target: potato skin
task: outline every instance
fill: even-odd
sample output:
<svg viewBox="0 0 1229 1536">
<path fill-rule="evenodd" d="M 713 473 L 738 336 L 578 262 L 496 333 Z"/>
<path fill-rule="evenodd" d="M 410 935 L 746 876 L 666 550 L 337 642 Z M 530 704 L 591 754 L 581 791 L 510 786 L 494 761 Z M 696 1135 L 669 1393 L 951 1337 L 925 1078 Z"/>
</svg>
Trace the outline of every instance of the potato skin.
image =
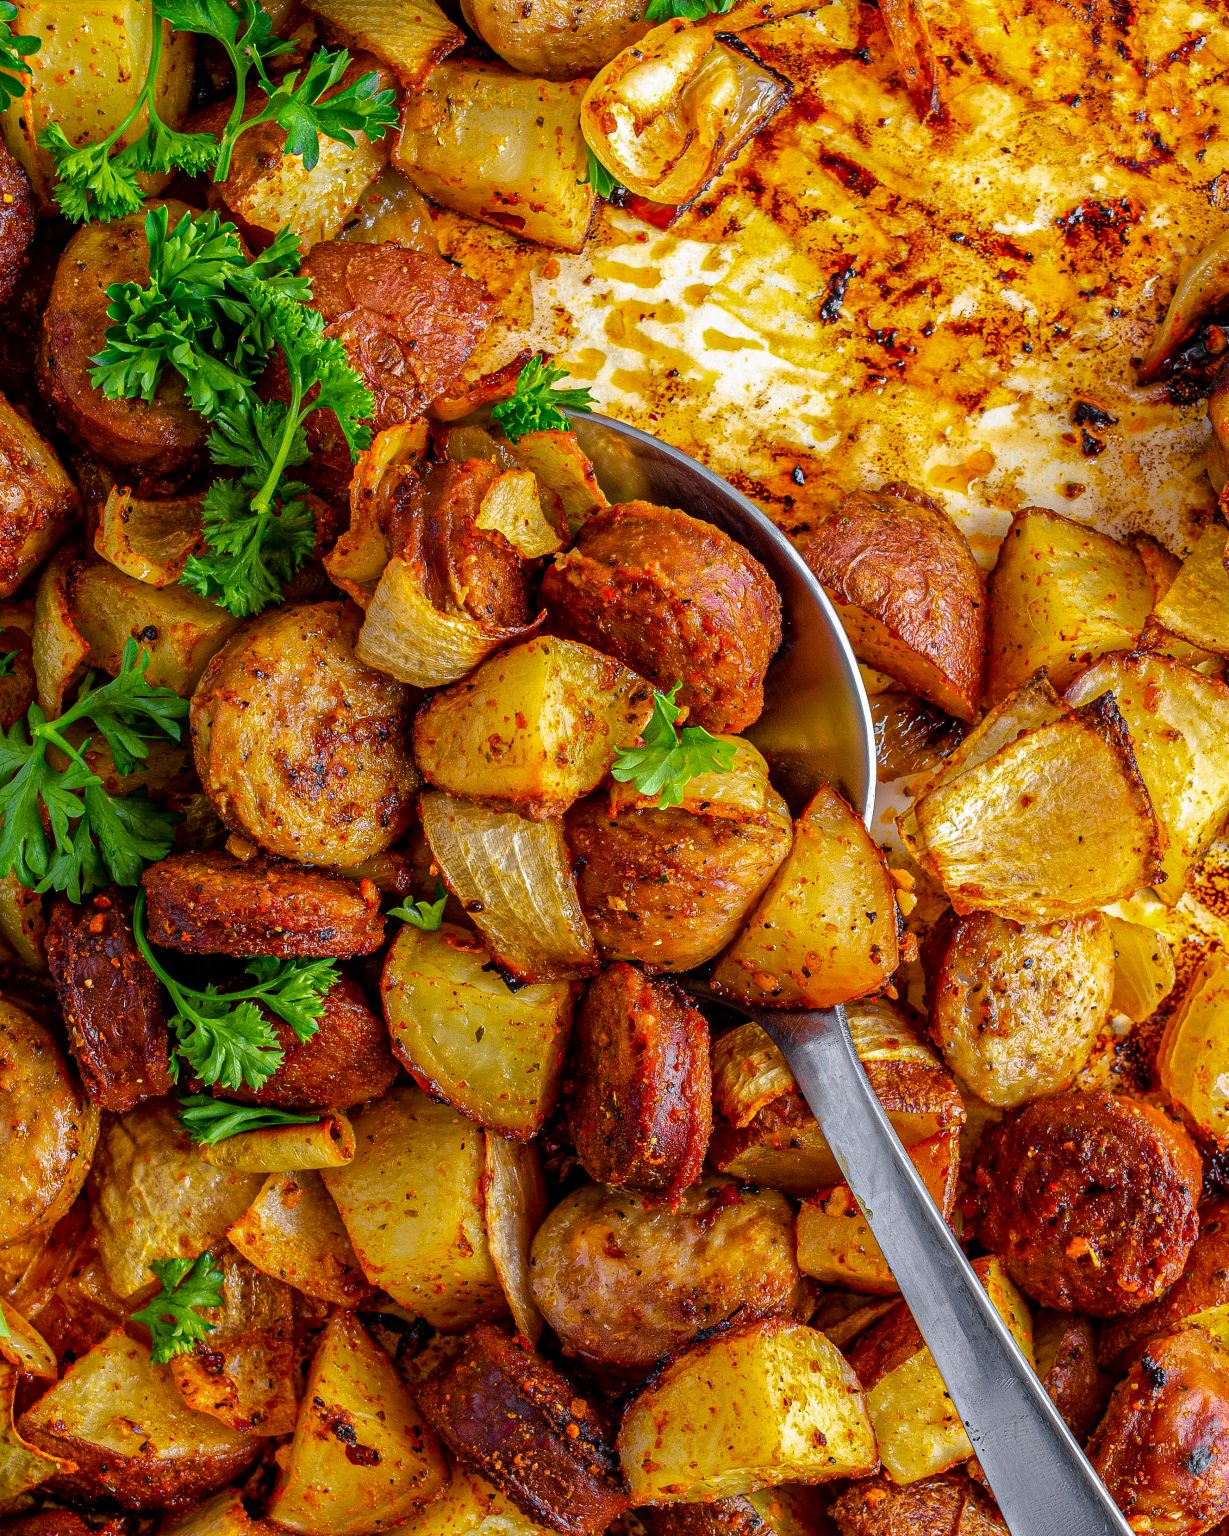
<svg viewBox="0 0 1229 1536">
<path fill-rule="evenodd" d="M 653 24 L 644 22 L 641 0 L 540 0 L 463 0 L 462 9 L 469 24 L 495 53 L 520 72 L 551 80 L 569 80 L 593 74 L 624 48 L 638 40 Z"/>
<path fill-rule="evenodd" d="M 193 695 L 190 720 L 197 771 L 205 791 L 223 824 L 274 854 L 300 861 L 347 867 L 388 849 L 409 825 L 417 779 L 409 751 L 411 696 L 409 688 L 359 662 L 353 653 L 362 615 L 352 604 L 333 602 L 273 609 L 234 636 L 211 661 Z"/>
<path fill-rule="evenodd" d="M 962 1473 L 953 1473 L 900 1486 L 884 1475 L 857 1482 L 838 1497 L 829 1510 L 840 1536 L 1008 1536 L 1007 1527 L 981 1496 L 970 1479 Z"/>
<path fill-rule="evenodd" d="M 369 881 L 358 882 L 287 861 L 257 857 L 244 862 L 221 850 L 178 853 L 146 869 L 142 882 L 147 900 L 147 931 L 153 943 L 188 953 L 252 956 L 349 958 L 374 952 L 383 944 L 384 922 L 379 910 L 379 893 Z"/>
<path fill-rule="evenodd" d="M 838 608 L 857 656 L 959 719 L 973 720 L 980 701 L 986 642 L 986 605 L 979 571 L 966 538 L 936 502 L 904 486 L 890 483 L 877 492 L 856 492 L 799 543 L 800 552 Z"/>
<path fill-rule="evenodd" d="M 458 1356 L 417 1390 L 420 1408 L 459 1461 L 501 1488 L 532 1520 L 569 1536 L 598 1536 L 630 1503 L 603 1415 L 577 1391 L 573 1384 L 520 1339 L 513 1339 L 491 1324 L 480 1324 L 470 1331 Z"/>
<path fill-rule="evenodd" d="M 53 451 L 19 411 L 0 394 L 0 597 L 9 597 L 64 536 L 81 509 L 77 489 Z M 0 201 L 0 258 L 3 250 L 3 205 Z"/>
<path fill-rule="evenodd" d="M 575 1020 L 567 1098 L 568 1125 L 581 1163 L 595 1182 L 673 1195 L 690 1186 L 700 1174 L 712 1126 L 712 1086 L 707 1022 L 679 988 L 625 963 L 615 963 L 589 985 Z"/>
<path fill-rule="evenodd" d="M 753 723 L 763 710 L 763 679 L 782 638 L 780 596 L 766 570 L 727 534 L 682 512 L 638 500 L 599 511 L 583 525 L 572 548 L 545 573 L 541 594 L 555 626 L 563 633 L 617 658 L 666 693 L 681 681 L 679 701 L 688 708 L 690 722 L 716 732 L 738 732 Z"/>
<path fill-rule="evenodd" d="M 72 237 L 61 256 L 44 316 L 39 361 L 40 389 L 66 431 L 105 462 L 152 477 L 173 475 L 188 470 L 202 453 L 208 429 L 205 420 L 190 409 L 179 376 L 169 369 L 152 404 L 132 399 L 110 399 L 91 384 L 91 359 L 102 350 L 109 324 L 107 286 L 128 281 L 147 283 L 149 271 L 143 212 L 111 222 L 86 224 Z M 186 211 L 183 204 L 169 204 L 171 225 Z"/>
<path fill-rule="evenodd" d="M 1038 1372 L 1049 1395 L 1077 1439 L 1084 1442 L 1102 1415 L 1109 1395 L 1110 1381 L 1098 1367 L 1094 1329 L 1088 1319 L 1042 1310 L 1034 1317 L 1034 1345 Z"/>
<path fill-rule="evenodd" d="M 1135 1530 L 1194 1536 L 1229 1515 L 1229 1352 L 1198 1329 L 1188 1329 L 1156 1341 L 1114 1392 L 1106 1414 L 1088 1448 L 1093 1465 Z"/>
<path fill-rule="evenodd" d="M 132 937 L 131 900 L 117 889 L 95 895 L 85 906 L 75 906 L 62 897 L 53 903 L 46 941 L 46 957 L 68 1033 L 69 1044 L 88 1096 L 98 1107 L 122 1114 L 144 1100 L 170 1092 L 169 1056 L 170 1040 L 159 984 Z"/>
<path fill-rule="evenodd" d="M 1187 1131 L 1150 1104 L 1105 1092 L 1069 1092 L 1036 1101 L 990 1129 L 979 1147 L 974 1169 L 978 1236 L 988 1249 L 1000 1256 L 1013 1280 L 1032 1298 L 1056 1310 L 1111 1317 L 1133 1312 L 1153 1301 L 1180 1277 L 1198 1232 L 1196 1208 L 1203 1178 L 1199 1154 Z"/>
<path fill-rule="evenodd" d="M 674 1206 L 590 1184 L 571 1193 L 547 1216 L 534 1239 L 530 1259 L 533 1293 L 538 1306 L 570 1354 L 605 1373 L 643 1374 L 658 1360 L 734 1317 L 746 1321 L 777 1314 L 788 1306 L 798 1286 L 791 1207 L 782 1195 L 711 1174 L 685 1192 Z"/>
</svg>

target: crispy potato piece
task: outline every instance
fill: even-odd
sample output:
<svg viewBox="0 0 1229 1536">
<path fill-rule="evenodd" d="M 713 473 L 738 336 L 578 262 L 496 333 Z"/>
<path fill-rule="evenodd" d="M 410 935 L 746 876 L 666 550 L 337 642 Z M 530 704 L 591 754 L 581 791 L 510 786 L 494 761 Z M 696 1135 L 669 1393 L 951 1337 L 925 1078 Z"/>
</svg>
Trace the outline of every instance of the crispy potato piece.
<svg viewBox="0 0 1229 1536">
<path fill-rule="evenodd" d="M 114 887 L 78 907 L 59 897 L 53 904 L 46 942 L 47 961 L 68 1035 L 69 1046 L 89 1098 L 101 1108 L 123 1113 L 146 1099 L 170 1092 L 169 1054 L 170 1040 L 159 983 L 135 945 L 131 925 L 131 900 Z"/>
<path fill-rule="evenodd" d="M 819 1331 L 781 1319 L 767 1319 L 718 1335 L 683 1352 L 635 1399 L 625 1416 L 618 1437 L 619 1452 L 634 1502 L 656 1504 L 728 1497 L 780 1483 L 867 1475 L 879 1467 L 875 1439 L 859 1382 L 834 1346 Z"/>
<path fill-rule="evenodd" d="M 220 850 L 177 854 L 148 867 L 142 881 L 147 900 L 148 933 L 153 943 L 189 953 L 215 953 L 243 957 L 260 955 L 349 958 L 374 952 L 383 944 L 384 927 L 375 886 L 282 860 L 256 857 L 244 862 Z"/>
<path fill-rule="evenodd" d="M 1108 656 L 1079 676 L 1067 691 L 1067 701 L 1078 706 L 1109 691 L 1127 725 L 1139 771 L 1148 790 L 1164 838 L 1157 894 L 1170 906 L 1179 900 L 1191 870 L 1218 834 L 1229 811 L 1229 685 L 1203 676 L 1167 657 L 1138 653 Z"/>
<path fill-rule="evenodd" d="M 848 803 L 829 785 L 819 788 L 795 823 L 793 845 L 762 898 L 712 972 L 712 987 L 744 1001 L 799 1008 L 822 1008 L 877 992 L 897 968 L 902 924 L 886 859 Z"/>
<path fill-rule="evenodd" d="M 520 1333 L 535 1345 L 543 1330 L 543 1319 L 532 1293 L 530 1252 L 532 1241 L 545 1216 L 547 1204 L 546 1188 L 537 1148 L 488 1134 L 485 1149 L 485 1226 L 491 1257 L 511 1313 Z"/>
<path fill-rule="evenodd" d="M 839 1168 L 777 1047 L 757 1025 L 748 1023 L 717 1037 L 713 1050 L 715 1124 L 708 1161 L 717 1169 L 806 1198 L 841 1181 Z M 965 1108 L 952 1077 L 931 1050 L 917 1039 L 900 1012 L 885 1000 L 875 1000 L 849 1007 L 848 1017 L 855 1044 L 873 1088 L 906 1148 L 964 1124 Z"/>
<path fill-rule="evenodd" d="M 470 1331 L 457 1357 L 420 1388 L 419 1398 L 428 1419 L 463 1466 L 487 1476 L 530 1518 L 568 1536 L 597 1536 L 629 1505 L 602 1412 L 579 1393 L 572 1383 L 522 1342 L 485 1323 Z"/>
<path fill-rule="evenodd" d="M 1132 647 L 1152 608 L 1153 588 L 1138 552 L 1103 534 L 1046 509 L 1025 508 L 1016 513 L 1005 537 L 988 584 L 989 618 L 988 696 L 996 703 L 1044 667 L 1056 688 L 1066 688 L 1080 668 L 1107 652 Z"/>
<path fill-rule="evenodd" d="M 1146 622 L 1139 638 L 1139 648 L 1171 657 L 1208 676 L 1219 675 L 1223 669 L 1223 662 L 1212 653 L 1174 635 L 1158 622 L 1154 613 Z M 1136 534 L 1128 540 L 1143 562 L 1153 589 L 1154 609 L 1165 596 L 1182 567 L 1183 561 L 1148 535 Z"/>
<path fill-rule="evenodd" d="M 54 452 L 22 415 L 0 394 L 0 544 L 0 597 L 9 597 L 59 542 L 80 510 L 77 489 Z M 0 170 L 9 159 L 0 148 Z M 4 202 L 0 200 L 0 222 L 5 216 Z M 4 285 L 0 261 L 0 289 Z M 0 253 L 3 249 L 3 237 L 0 233 Z"/>
<path fill-rule="evenodd" d="M 174 1100 L 148 1101 L 122 1117 L 110 1117 L 103 1127 L 90 1183 L 92 1219 L 105 1274 L 117 1298 L 133 1297 L 152 1283 L 149 1265 L 153 1258 L 194 1257 L 222 1242 L 228 1225 L 243 1215 L 264 1182 L 258 1175 L 218 1170 L 203 1161 L 179 1126 Z"/>
<path fill-rule="evenodd" d="M 681 1194 L 674 1205 L 590 1184 L 566 1196 L 539 1227 L 531 1252 L 532 1294 L 568 1353 L 597 1370 L 638 1375 L 705 1332 L 730 1321 L 777 1315 L 787 1306 L 797 1286 L 791 1211 L 785 1199 L 774 1191 L 743 1188 L 732 1180 L 711 1174 Z"/>
<path fill-rule="evenodd" d="M 422 1089 L 502 1136 L 526 1139 L 541 1129 L 556 1100 L 572 1018 L 573 985 L 565 980 L 513 987 L 504 979 L 485 945 L 475 934 L 449 923 L 429 933 L 406 924 L 401 927 L 386 958 L 381 984 L 382 1001 L 395 1052 Z"/>
<path fill-rule="evenodd" d="M 1045 1310 L 1034 1317 L 1034 1348 L 1037 1374 L 1077 1440 L 1084 1442 L 1101 1417 L 1108 1399 L 1111 1384 L 1098 1365 L 1096 1340 L 1092 1326 L 1087 1319 Z"/>
<path fill-rule="evenodd" d="M 840 1184 L 803 1202 L 797 1218 L 797 1249 L 799 1269 L 827 1286 L 873 1295 L 895 1295 L 900 1290 L 848 1185 Z M 951 1130 L 910 1147 L 911 1159 L 945 1217 L 950 1219 L 955 1202 L 959 1172 L 959 1133 Z"/>
<path fill-rule="evenodd" d="M 960 720 L 973 720 L 980 702 L 985 652 L 986 606 L 981 577 L 966 538 L 937 502 L 899 486 L 885 486 L 880 492 L 855 492 L 800 541 L 799 550 L 833 601 L 856 655 Z"/>
<path fill-rule="evenodd" d="M 1107 1413 L 1088 1447 L 1093 1465 L 1135 1530 L 1195 1536 L 1229 1515 L 1229 1350 L 1197 1329 L 1187 1329 L 1155 1342 L 1113 1393 Z"/>
<path fill-rule="evenodd" d="M 1122 1014 L 1135 1023 L 1148 1018 L 1171 993 L 1176 979 L 1176 970 L 1170 941 L 1164 933 L 1152 927 L 1109 916 L 1108 921 L 1115 952 L 1114 988 L 1111 1011 Z"/>
<path fill-rule="evenodd" d="M 542 596 L 555 623 L 577 639 L 614 656 L 665 693 L 681 682 L 679 702 L 687 708 L 690 721 L 712 731 L 737 733 L 753 723 L 763 710 L 763 684 L 768 665 L 781 643 L 781 598 L 764 568 L 728 534 L 680 511 L 637 500 L 595 513 L 582 525 L 573 548 L 555 561 L 543 579 Z"/>
<path fill-rule="evenodd" d="M 968 1087 L 989 1104 L 1009 1108 L 1069 1086 L 1086 1062 L 1111 1011 L 1114 983 L 1114 941 L 1100 913 L 1045 924 L 1023 925 L 984 911 L 956 918 L 940 942 L 928 986 L 931 1032 L 949 1065 Z"/>
<path fill-rule="evenodd" d="M 392 1362 L 350 1312 L 339 1312 L 330 1319 L 313 1360 L 286 1465 L 279 1476 L 269 1507 L 270 1517 L 281 1527 L 310 1536 L 362 1536 L 396 1526 L 418 1506 L 429 1503 L 447 1485 L 448 1473 L 442 1451 Z"/>
<path fill-rule="evenodd" d="M 499 1489 L 482 1477 L 461 1466 L 453 1466 L 450 1484 L 430 1504 L 414 1513 L 397 1529 L 396 1536 L 547 1536 L 546 1530 L 528 1517 Z"/>
<path fill-rule="evenodd" d="M 597 788 L 611 767 L 616 751 L 637 741 L 653 710 L 650 685 L 620 663 L 576 642 L 552 637 L 536 637 L 493 656 L 462 681 L 430 698 L 417 715 L 414 732 L 414 755 L 426 781 L 451 794 L 539 819 L 563 814 L 575 800 Z"/>
<path fill-rule="evenodd" d="M 1155 618 L 1166 629 L 1194 645 L 1223 656 L 1229 656 L 1229 574 L 1225 562 L 1229 549 L 1229 533 L 1223 523 L 1214 522 L 1203 531 L 1178 574 L 1155 608 Z"/>
<path fill-rule="evenodd" d="M 1179 1005 L 1166 1024 L 1157 1059 L 1157 1070 L 1163 1092 L 1196 1128 L 1220 1143 L 1229 1139 L 1229 1084 L 1225 1077 L 1225 1019 L 1229 998 L 1229 957 L 1222 950 L 1209 950 L 1187 986 Z"/>
<path fill-rule="evenodd" d="M 292 1295 L 289 1287 L 261 1272 L 234 1251 L 227 1248 L 219 1259 L 224 1278 L 222 1307 L 201 1309 L 200 1315 L 212 1324 L 212 1331 L 189 1352 L 176 1356 L 170 1365 L 175 1384 L 188 1407 L 211 1416 L 238 1433 L 257 1436 L 276 1436 L 293 1432 L 297 1409 L 294 1388 L 294 1325 Z"/>
<path fill-rule="evenodd" d="M 982 909 L 1025 923 L 1083 915 L 1153 883 L 1159 871 L 1159 834 L 1152 805 L 1134 759 L 1127 729 L 1111 698 L 1104 695 L 1082 709 L 1019 736 L 982 761 L 929 790 L 914 806 L 925 868 L 940 881 L 958 914 Z"/>
<path fill-rule="evenodd" d="M 914 1483 L 948 1470 L 970 1459 L 974 1451 L 935 1362 L 903 1300 L 868 1332 L 861 1335 L 849 1352 L 849 1362 L 866 1392 L 866 1408 L 875 1431 L 885 1472 L 898 1484 Z M 973 1266 L 994 1305 L 1030 1362 L 1032 1358 L 1032 1327 L 1027 1305 L 996 1258 L 975 1259 Z"/>
<path fill-rule="evenodd" d="M 431 0 L 378 0 L 312 0 L 307 8 L 323 22 L 328 35 L 354 48 L 368 49 L 394 71 L 405 91 L 420 91 L 436 64 L 464 43 L 466 37 Z"/>
<path fill-rule="evenodd" d="M 1066 1092 L 1031 1104 L 987 1130 L 976 1155 L 974 1181 L 978 1203 L 976 1233 L 987 1248 L 1001 1256 L 1014 1281 L 1035 1300 L 1064 1312 L 1081 1311 L 1096 1316 L 1116 1316 L 1138 1310 L 1161 1295 L 1181 1274 L 1198 1233 L 1197 1208 L 1203 1169 L 1195 1145 L 1182 1127 L 1151 1104 L 1103 1092 Z"/>
<path fill-rule="evenodd" d="M 580 899 L 605 957 L 639 962 L 653 970 L 688 970 L 712 958 L 735 937 L 745 916 L 765 890 L 791 846 L 792 825 L 786 804 L 769 783 L 767 764 L 755 748 L 739 740 L 733 767 L 726 773 L 707 773 L 688 782 L 681 805 L 660 809 L 656 797 L 641 797 L 630 783 L 574 805 L 564 823 L 575 865 Z"/>
<path fill-rule="evenodd" d="M 352 866 L 389 848 L 409 825 L 417 779 L 407 745 L 411 700 L 406 687 L 360 663 L 353 654 L 362 614 L 344 603 L 318 603 L 271 610 L 234 637 L 211 662 L 192 699 L 191 726 L 198 776 L 216 812 L 227 827 L 279 856 L 341 868 Z"/>
<path fill-rule="evenodd" d="M 505 1313 L 505 1300 L 488 1242 L 485 1221 L 485 1133 L 447 1107 L 435 1103 L 414 1087 L 396 1089 L 354 1118 L 359 1151 L 351 1165 L 321 1173 L 326 1187 L 336 1202 L 367 1279 L 436 1327 L 454 1329 Z"/>
<path fill-rule="evenodd" d="M 317 1171 L 271 1174 L 249 1209 L 225 1230 L 230 1243 L 258 1269 L 313 1298 L 340 1307 L 352 1309 L 372 1300 L 376 1292 L 364 1276 L 339 1212 Z"/>
<path fill-rule="evenodd" d="M 840 1495 L 829 1510 L 840 1536 L 1010 1536 L 1005 1525 L 984 1500 L 969 1477 L 959 1472 L 900 1486 L 884 1475 L 855 1484 Z"/>
<path fill-rule="evenodd" d="M 536 5 L 530 18 L 521 14 L 514 0 L 466 0 L 461 9 L 468 24 L 492 50 L 518 71 L 539 78 L 562 80 L 592 75 L 625 47 L 631 45 L 647 32 L 652 24 L 645 21 L 641 5 L 625 0 L 586 0 L 580 9 L 568 9 L 569 0 L 549 0 L 548 4 Z"/>
<path fill-rule="evenodd" d="M 227 1488 L 183 1517 L 174 1519 L 174 1523 L 159 1527 L 159 1536 L 274 1536 L 275 1528 L 263 1520 L 254 1520 L 247 1514 L 239 1490 Z M 76 1532 L 47 1531 L 44 1536 L 77 1536 Z"/>
<path fill-rule="evenodd" d="M 59 1382 L 20 1417 L 18 1427 L 22 1435 L 41 1450 L 76 1462 L 75 1472 L 53 1479 L 51 1488 L 85 1500 L 111 1497 L 125 1509 L 139 1511 L 173 1508 L 213 1491 L 240 1473 L 259 1453 L 259 1440 L 234 1433 L 213 1417 L 188 1409 L 177 1391 L 169 1367 L 151 1365 L 146 1349 L 118 1330 L 70 1366 Z"/>
<path fill-rule="evenodd" d="M 704 1017 L 681 990 L 667 980 L 650 978 L 631 965 L 616 962 L 588 986 L 577 1016 L 567 1101 L 568 1126 L 580 1163 L 595 1182 L 676 1196 L 699 1177 L 712 1128 L 712 1097 L 708 1027 Z"/>
<path fill-rule="evenodd" d="M 5 1192 L 0 1211 L 0 1248 L 50 1230 L 72 1205 L 84 1184 L 99 1136 L 100 1112 L 83 1094 L 46 1026 L 8 1001 L 0 1000 L 0 1188 Z"/>
</svg>

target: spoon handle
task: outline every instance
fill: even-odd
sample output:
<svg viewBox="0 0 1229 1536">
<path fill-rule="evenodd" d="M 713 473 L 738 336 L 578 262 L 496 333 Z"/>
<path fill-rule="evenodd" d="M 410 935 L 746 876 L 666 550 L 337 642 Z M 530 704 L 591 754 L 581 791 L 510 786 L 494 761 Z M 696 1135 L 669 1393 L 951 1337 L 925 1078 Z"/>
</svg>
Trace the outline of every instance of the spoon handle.
<svg viewBox="0 0 1229 1536">
<path fill-rule="evenodd" d="M 999 1316 L 906 1153 L 871 1088 L 856 1053 L 842 1009 L 792 1014 L 755 1010 L 756 1019 L 780 1047 L 809 1104 L 932 1353 L 1012 1536 L 1131 1536 L 1130 1529 Z"/>
</svg>

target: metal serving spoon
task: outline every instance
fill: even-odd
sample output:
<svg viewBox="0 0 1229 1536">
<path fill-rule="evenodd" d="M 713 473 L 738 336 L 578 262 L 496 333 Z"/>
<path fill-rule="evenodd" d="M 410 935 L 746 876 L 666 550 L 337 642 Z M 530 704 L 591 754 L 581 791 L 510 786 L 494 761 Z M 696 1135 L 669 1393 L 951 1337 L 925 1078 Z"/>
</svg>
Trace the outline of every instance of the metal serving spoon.
<svg viewBox="0 0 1229 1536">
<path fill-rule="evenodd" d="M 1129 1528 L 990 1301 L 898 1138 L 866 1079 L 842 1008 L 804 1012 L 745 1007 L 715 999 L 756 1021 L 781 1049 L 929 1346 L 1012 1536 L 1132 1536 Z M 633 428 L 600 416 L 576 415 L 572 425 L 611 500 L 643 499 L 680 508 L 723 529 L 752 552 L 772 575 L 783 597 L 787 638 L 767 677 L 765 714 L 749 734 L 771 764 L 774 782 L 795 810 L 823 780 L 835 784 L 868 821 L 875 801 L 875 756 L 869 709 L 853 655 L 830 603 L 792 545 L 753 504 L 688 456 Z M 713 998 L 706 988 L 683 981 L 696 996 Z"/>
</svg>

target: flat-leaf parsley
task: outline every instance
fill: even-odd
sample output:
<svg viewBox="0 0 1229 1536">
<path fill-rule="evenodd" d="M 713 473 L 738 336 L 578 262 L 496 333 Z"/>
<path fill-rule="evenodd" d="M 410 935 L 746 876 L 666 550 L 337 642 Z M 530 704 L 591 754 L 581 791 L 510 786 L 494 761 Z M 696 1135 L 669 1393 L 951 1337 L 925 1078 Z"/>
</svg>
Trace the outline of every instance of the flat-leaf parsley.
<svg viewBox="0 0 1229 1536">
<path fill-rule="evenodd" d="M 640 747 L 619 749 L 610 773 L 618 782 L 631 782 L 641 795 L 660 795 L 658 806 L 663 809 L 680 804 L 687 784 L 696 776 L 704 773 L 728 771 L 733 765 L 736 753 L 735 743 L 716 738 L 701 726 L 686 726 L 679 732 L 675 725 L 681 711 L 675 701 L 682 683 L 676 683 L 668 694 L 654 693 L 652 715 L 642 734 Z"/>
</svg>

